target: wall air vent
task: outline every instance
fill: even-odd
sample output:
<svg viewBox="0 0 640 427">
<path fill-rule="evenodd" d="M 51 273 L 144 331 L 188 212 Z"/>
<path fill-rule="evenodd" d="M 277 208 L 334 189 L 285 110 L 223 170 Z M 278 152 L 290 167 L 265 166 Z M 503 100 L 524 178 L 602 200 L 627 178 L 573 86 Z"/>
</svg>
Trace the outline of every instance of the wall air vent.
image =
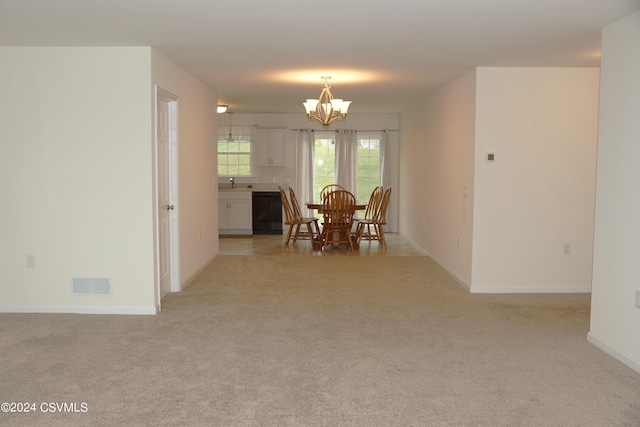
<svg viewBox="0 0 640 427">
<path fill-rule="evenodd" d="M 111 295 L 111 278 L 99 277 L 72 277 L 72 295 Z"/>
</svg>

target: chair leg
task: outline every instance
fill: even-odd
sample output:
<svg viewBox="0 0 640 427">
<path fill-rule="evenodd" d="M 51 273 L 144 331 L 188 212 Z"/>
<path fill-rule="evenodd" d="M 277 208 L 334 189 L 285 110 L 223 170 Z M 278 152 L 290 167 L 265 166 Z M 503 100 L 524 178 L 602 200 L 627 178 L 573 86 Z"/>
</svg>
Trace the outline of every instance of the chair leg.
<svg viewBox="0 0 640 427">
<path fill-rule="evenodd" d="M 322 251 L 325 252 L 326 252 L 326 246 L 329 239 L 328 238 L 329 231 L 328 227 L 324 226 L 326 227 L 323 229 L 322 247 Z"/>
<path fill-rule="evenodd" d="M 286 237 L 284 245 L 285 247 L 288 246 L 292 232 L 294 226 L 292 223 L 289 227 Z"/>
<path fill-rule="evenodd" d="M 301 225 L 300 224 L 296 224 L 296 227 L 294 235 L 294 241 L 297 241 L 299 236 L 300 228 Z"/>
<path fill-rule="evenodd" d="M 314 229 L 312 229 L 311 225 L 309 222 L 308 226 L 312 243 L 312 247 L 313 249 L 317 249 L 322 248 L 322 243 L 323 241 L 317 218 L 313 220 Z"/>
<path fill-rule="evenodd" d="M 351 252 L 354 252 L 354 245 L 349 230 L 347 230 L 347 234 L 346 232 L 348 242 L 350 247 Z"/>
<path fill-rule="evenodd" d="M 363 232 L 364 226 L 360 221 L 357 226 L 356 232 L 355 235 L 356 243 L 359 244 L 361 240 Z"/>
<path fill-rule="evenodd" d="M 379 243 L 381 243 L 386 250 L 387 247 L 386 240 L 383 228 L 384 227 L 380 224 L 378 224 L 377 227 L 378 229 Z"/>
</svg>

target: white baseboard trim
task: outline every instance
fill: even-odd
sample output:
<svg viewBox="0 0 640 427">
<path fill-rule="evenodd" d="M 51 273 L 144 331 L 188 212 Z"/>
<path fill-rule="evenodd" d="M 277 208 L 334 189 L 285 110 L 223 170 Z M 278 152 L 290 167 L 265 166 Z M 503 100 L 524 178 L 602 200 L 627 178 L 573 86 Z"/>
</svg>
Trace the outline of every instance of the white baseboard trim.
<svg viewBox="0 0 640 427">
<path fill-rule="evenodd" d="M 600 338 L 591 332 L 588 332 L 587 337 L 588 342 L 589 342 L 598 348 L 611 356 L 630 368 L 640 374 L 640 361 L 635 360 L 627 355 L 622 351 L 618 349 L 604 340 Z"/>
<path fill-rule="evenodd" d="M 429 256 L 429 254 L 420 246 L 414 241 L 408 237 L 404 234 L 399 232 L 395 232 L 398 234 L 402 236 L 410 243 L 412 247 L 422 254 L 424 256 Z"/>
<path fill-rule="evenodd" d="M 156 315 L 158 311 L 157 307 L 130 307 L 108 306 L 50 306 L 28 305 L 0 305 L 0 313 L 47 313 L 70 314 L 106 314 L 129 315 Z"/>
<path fill-rule="evenodd" d="M 527 286 L 521 287 L 517 286 L 509 287 L 502 286 L 498 287 L 480 286 L 472 286 L 470 289 L 470 293 L 591 293 L 591 286 L 571 287 L 564 287 L 560 286 L 556 287 L 548 286 Z"/>
<path fill-rule="evenodd" d="M 194 281 L 200 274 L 203 271 L 208 267 L 210 263 L 212 263 L 215 258 L 219 255 L 219 250 L 218 253 L 214 254 L 209 260 L 205 262 L 201 268 L 200 268 L 182 283 L 180 291 L 182 291 Z"/>
</svg>

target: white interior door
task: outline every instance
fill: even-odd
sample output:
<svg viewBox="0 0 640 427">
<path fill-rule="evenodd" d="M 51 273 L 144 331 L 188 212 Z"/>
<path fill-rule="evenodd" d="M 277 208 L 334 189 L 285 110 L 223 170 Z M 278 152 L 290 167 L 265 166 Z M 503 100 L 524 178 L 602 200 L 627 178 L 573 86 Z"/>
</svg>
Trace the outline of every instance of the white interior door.
<svg viewBox="0 0 640 427">
<path fill-rule="evenodd" d="M 176 280 L 177 272 L 176 252 L 175 248 L 177 231 L 176 184 L 176 180 L 177 126 L 177 99 L 158 89 L 156 105 L 156 162 L 157 180 L 156 184 L 158 207 L 157 205 L 158 267 L 159 284 L 158 294 L 160 300 L 177 288 Z"/>
<path fill-rule="evenodd" d="M 160 296 L 162 298 L 171 292 L 171 272 L 170 268 L 171 264 L 170 255 L 170 217 L 171 211 L 174 206 L 170 204 L 169 183 L 169 131 L 168 102 L 166 99 L 158 98 L 157 103 L 157 150 L 158 184 L 158 198 L 159 206 L 158 208 L 159 244 Z"/>
</svg>

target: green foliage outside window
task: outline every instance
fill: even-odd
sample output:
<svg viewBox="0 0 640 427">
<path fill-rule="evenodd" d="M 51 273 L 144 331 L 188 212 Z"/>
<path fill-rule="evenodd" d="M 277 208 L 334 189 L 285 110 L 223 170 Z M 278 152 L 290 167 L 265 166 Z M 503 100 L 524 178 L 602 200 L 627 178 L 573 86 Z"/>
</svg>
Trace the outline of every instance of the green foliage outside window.
<svg viewBox="0 0 640 427">
<path fill-rule="evenodd" d="M 364 202 L 368 201 L 371 193 L 375 187 L 380 185 L 381 181 L 380 156 L 380 139 L 361 139 L 358 147 L 357 166 L 357 189 L 356 200 Z"/>
<path fill-rule="evenodd" d="M 320 200 L 320 191 L 326 185 L 335 183 L 335 139 L 329 139 L 317 138 L 315 141 L 315 173 L 314 196 L 314 200 Z"/>
<path fill-rule="evenodd" d="M 357 166 L 357 193 L 355 194 L 357 202 L 367 202 L 373 189 L 381 183 L 380 156 L 380 139 L 361 139 L 358 147 Z M 315 173 L 314 200 L 319 200 L 319 194 L 322 188 L 326 185 L 335 183 L 335 139 L 327 139 L 317 138 L 315 141 Z"/>
<path fill-rule="evenodd" d="M 251 176 L 251 143 L 248 141 L 234 141 L 230 142 L 220 140 L 222 141 L 218 141 L 218 176 Z"/>
</svg>

